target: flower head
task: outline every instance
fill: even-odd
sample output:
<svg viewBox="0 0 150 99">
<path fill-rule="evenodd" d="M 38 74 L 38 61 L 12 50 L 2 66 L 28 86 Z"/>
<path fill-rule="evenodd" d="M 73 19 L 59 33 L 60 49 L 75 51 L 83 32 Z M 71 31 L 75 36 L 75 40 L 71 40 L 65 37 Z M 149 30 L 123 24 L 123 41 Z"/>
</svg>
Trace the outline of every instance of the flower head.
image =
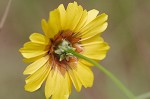
<svg viewBox="0 0 150 99">
<path fill-rule="evenodd" d="M 43 35 L 39 33 L 35 33 L 31 34 L 30 38 L 30 42 L 25 43 L 23 47 L 19 50 L 25 59 L 23 60 L 26 62 L 32 62 L 25 70 L 22 74 L 29 75 L 26 80 L 25 90 L 32 92 L 40 88 L 44 81 L 46 81 L 45 86 L 45 94 L 47 99 L 51 97 L 54 99 L 68 99 L 71 92 L 72 86 L 73 84 L 77 92 L 81 90 L 82 85 L 87 88 L 92 86 L 94 78 L 93 74 L 90 68 L 93 65 L 75 56 L 71 53 L 65 52 L 64 49 L 71 49 L 91 59 L 96 60 L 100 60 L 104 59 L 109 48 L 108 44 L 104 42 L 102 37 L 100 35 L 107 27 L 107 15 L 105 14 L 98 15 L 98 11 L 94 9 L 89 11 L 83 10 L 82 6 L 78 5 L 76 1 L 73 3 L 69 3 L 66 9 L 64 7 L 62 3 L 59 7 L 53 11 L 50 12 L 49 19 L 47 22 L 44 18 L 42 21 L 42 28 L 45 34 Z"/>
</svg>

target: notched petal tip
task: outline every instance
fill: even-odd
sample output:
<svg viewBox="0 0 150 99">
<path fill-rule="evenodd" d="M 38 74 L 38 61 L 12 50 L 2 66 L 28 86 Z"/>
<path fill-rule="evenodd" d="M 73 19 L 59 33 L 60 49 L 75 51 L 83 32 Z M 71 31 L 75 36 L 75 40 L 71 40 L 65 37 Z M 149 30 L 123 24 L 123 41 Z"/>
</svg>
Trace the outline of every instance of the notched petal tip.
<svg viewBox="0 0 150 99">
<path fill-rule="evenodd" d="M 75 1 L 72 3 L 77 5 L 79 4 Z"/>
<path fill-rule="evenodd" d="M 60 4 L 57 9 L 63 9 L 61 8 L 65 9 L 64 5 L 62 4 Z"/>
<path fill-rule="evenodd" d="M 45 19 L 44 18 L 41 20 L 41 24 L 43 24 L 47 23 Z"/>
<path fill-rule="evenodd" d="M 106 22 L 108 19 L 108 15 L 105 13 L 103 13 L 99 16 L 102 16 Z"/>
<path fill-rule="evenodd" d="M 29 92 L 33 92 L 37 90 L 39 89 L 34 90 L 30 89 L 30 87 L 26 85 L 24 87 L 25 91 Z"/>
<path fill-rule="evenodd" d="M 44 28 L 47 24 L 47 21 L 44 19 L 42 19 L 41 22 L 42 29 L 44 30 Z"/>
<path fill-rule="evenodd" d="M 104 32 L 107 28 L 108 27 L 108 23 L 106 22 L 102 24 L 104 25 L 101 26 L 101 30 L 100 33 Z"/>
<path fill-rule="evenodd" d="M 26 84 L 24 87 L 25 91 L 30 92 L 34 92 L 34 90 L 31 90 L 29 86 Z"/>
<path fill-rule="evenodd" d="M 23 75 L 28 75 L 28 72 L 27 74 L 26 69 L 23 73 Z"/>
<path fill-rule="evenodd" d="M 46 20 L 44 19 L 42 19 L 41 22 L 42 29 L 45 34 L 46 36 L 47 34 L 48 28 L 48 24 Z"/>
<path fill-rule="evenodd" d="M 99 11 L 95 9 L 91 9 L 94 11 L 98 13 L 99 13 Z"/>
<path fill-rule="evenodd" d="M 99 13 L 99 11 L 95 9 L 91 9 L 93 10 L 88 11 L 88 15 L 94 17 L 91 19 L 94 19 Z"/>
<path fill-rule="evenodd" d="M 21 53 L 22 52 L 22 48 L 21 47 L 18 51 Z"/>
<path fill-rule="evenodd" d="M 32 39 L 36 37 L 38 35 L 42 35 L 39 33 L 32 33 L 29 37 L 29 38 L 32 42 Z"/>
</svg>

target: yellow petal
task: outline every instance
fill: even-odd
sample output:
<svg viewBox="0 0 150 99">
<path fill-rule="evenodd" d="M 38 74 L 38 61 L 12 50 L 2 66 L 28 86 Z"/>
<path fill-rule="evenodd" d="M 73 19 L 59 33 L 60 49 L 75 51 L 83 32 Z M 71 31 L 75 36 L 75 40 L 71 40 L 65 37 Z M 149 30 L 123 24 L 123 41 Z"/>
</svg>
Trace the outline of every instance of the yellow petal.
<svg viewBox="0 0 150 99">
<path fill-rule="evenodd" d="M 92 21 L 96 18 L 99 12 L 99 11 L 94 9 L 89 11 L 88 12 L 88 17 L 85 25 L 86 25 Z"/>
<path fill-rule="evenodd" d="M 95 19 L 99 12 L 99 11 L 94 9 L 92 10 L 91 10 L 87 12 L 86 10 L 82 11 L 82 17 L 81 17 L 79 22 L 74 31 L 75 31 L 75 35 L 76 34 L 80 33 L 80 30 L 83 28 L 89 23 Z"/>
<path fill-rule="evenodd" d="M 56 81 L 57 77 L 56 79 L 57 75 L 57 72 L 54 72 L 54 70 L 51 70 L 49 75 L 48 76 L 45 87 L 45 95 L 47 99 L 49 99 L 49 98 L 53 93 L 54 95 L 55 89 L 56 85 L 57 87 L 56 83 L 58 83 Z"/>
<path fill-rule="evenodd" d="M 79 22 L 78 23 L 78 24 L 74 30 L 75 34 L 75 35 L 79 33 L 79 32 L 82 28 L 83 27 L 87 24 L 85 24 L 86 22 L 88 17 L 88 13 L 85 9 L 82 13 L 82 17 L 81 17 Z"/>
<path fill-rule="evenodd" d="M 70 69 L 69 68 L 68 73 L 73 84 L 75 88 L 78 92 L 81 90 L 82 84 L 76 74 L 74 69 L 72 69 L 74 68 Z"/>
<path fill-rule="evenodd" d="M 103 32 L 107 27 L 107 25 L 108 25 L 106 21 L 107 21 L 108 16 L 106 14 L 102 14 L 100 15 L 88 24 L 83 28 L 81 29 L 80 33 L 81 34 L 77 36 L 79 36 L 83 39 L 81 40 L 85 40 L 94 36 L 98 34 Z"/>
<path fill-rule="evenodd" d="M 103 38 L 98 35 L 94 36 L 93 37 L 86 40 L 81 41 L 80 39 L 81 43 L 82 43 L 81 46 L 89 46 L 93 44 L 103 43 L 104 42 Z"/>
<path fill-rule="evenodd" d="M 97 27 L 95 27 L 95 29 L 89 31 L 84 33 L 83 34 L 81 38 L 81 41 L 86 40 L 96 35 L 101 33 L 106 30 L 106 29 L 108 25 L 108 23 L 106 21 L 105 23 Z M 92 35 L 92 33 L 93 33 L 93 34 Z"/>
<path fill-rule="evenodd" d="M 32 34 L 31 34 L 29 38 L 30 38 L 31 42 L 38 43 L 39 44 L 48 45 L 49 43 L 49 39 L 48 39 L 43 35 L 38 33 L 34 33 Z"/>
<path fill-rule="evenodd" d="M 49 17 L 48 26 L 47 35 L 49 38 L 53 38 L 55 35 L 61 31 L 63 26 L 64 26 L 65 22 L 65 18 L 66 12 L 64 7 L 62 3 L 58 8 L 53 11 L 50 12 Z"/>
<path fill-rule="evenodd" d="M 49 32 L 50 38 L 52 38 L 58 33 L 61 31 L 61 25 L 60 18 L 60 14 L 58 9 L 54 9 L 56 10 L 50 12 L 48 24 L 49 24 Z"/>
<path fill-rule="evenodd" d="M 59 5 L 60 6 L 56 9 L 59 11 L 60 17 L 61 28 L 63 29 L 66 23 L 65 24 L 66 18 L 66 11 L 63 4 Z"/>
<path fill-rule="evenodd" d="M 84 27 L 80 32 L 83 32 L 93 28 L 102 24 L 107 21 L 108 17 L 109 16 L 104 13 L 98 16 L 92 21 L 88 24 L 86 24 L 88 25 Z"/>
<path fill-rule="evenodd" d="M 82 86 L 82 85 L 87 88 L 87 87 L 91 87 L 93 84 L 94 77 L 92 72 L 90 68 L 83 64 L 79 61 L 78 60 L 78 64 L 76 68 L 71 68 L 73 69 L 68 70 L 69 75 L 73 83 L 75 88 L 76 88 L 77 91 L 80 91 Z"/>
<path fill-rule="evenodd" d="M 44 57 L 43 57 L 40 59 L 34 62 L 28 66 L 27 67 L 23 73 L 23 74 L 27 75 L 25 74 L 32 74 L 38 70 L 40 68 L 49 60 L 49 56 L 48 55 Z"/>
<path fill-rule="evenodd" d="M 66 20 L 64 25 L 63 28 L 65 30 L 70 30 L 74 31 L 74 30 L 78 24 L 82 16 L 83 10 L 82 6 L 78 5 L 77 2 L 73 2 L 75 3 L 69 3 L 66 10 L 66 15 L 65 19 L 66 17 L 65 21 Z"/>
<path fill-rule="evenodd" d="M 97 60 L 101 60 L 104 59 L 109 48 L 108 44 L 107 43 L 104 43 L 100 44 L 92 44 L 94 45 L 84 47 L 85 51 L 84 50 L 83 55 L 89 58 Z M 91 50 L 92 50 L 92 51 L 91 52 Z"/>
<path fill-rule="evenodd" d="M 37 71 L 33 74 L 26 78 L 26 82 L 25 89 L 27 91 L 32 92 L 40 88 L 42 84 L 47 77 L 49 73 L 50 69 L 50 68 L 49 64 L 46 64 Z"/>
<path fill-rule="evenodd" d="M 43 57 L 43 55 L 42 55 L 35 57 L 31 58 L 27 58 L 23 59 L 23 62 L 28 63 L 34 62 L 35 61 Z"/>
<path fill-rule="evenodd" d="M 109 49 L 109 47 L 107 43 L 103 42 L 103 39 L 97 35 L 95 36 L 94 37 L 84 41 L 82 41 L 83 45 L 83 48 L 84 50 L 82 54 L 87 57 L 93 59 L 97 60 L 101 60 L 105 58 L 106 54 Z"/>
<path fill-rule="evenodd" d="M 67 73 L 67 71 L 65 75 L 62 75 L 56 68 L 55 70 L 51 70 L 47 80 L 46 82 L 45 89 L 45 94 L 47 99 L 49 99 L 50 96 L 52 96 L 52 99 L 68 99 L 69 95 L 71 91 L 71 84 L 70 79 Z"/>
<path fill-rule="evenodd" d="M 46 45 L 36 43 L 32 42 L 28 42 L 24 44 L 23 48 L 22 48 L 18 51 L 23 52 L 28 52 L 39 51 L 48 50 L 48 46 Z"/>
<path fill-rule="evenodd" d="M 49 26 L 45 19 L 42 19 L 41 24 L 43 31 L 47 37 L 50 37 L 50 34 L 48 30 L 49 30 Z"/>
<path fill-rule="evenodd" d="M 47 51 L 35 51 L 37 52 L 27 53 L 23 53 L 25 52 L 20 53 L 24 56 L 22 57 L 29 58 L 34 58 L 42 55 L 43 56 L 47 54 Z"/>
<path fill-rule="evenodd" d="M 46 45 L 36 43 L 30 42 L 28 42 L 24 44 L 24 47 L 19 50 L 24 57 L 27 58 L 33 58 L 41 55 L 45 55 L 48 51 L 48 46 Z"/>
<path fill-rule="evenodd" d="M 80 42 L 82 43 L 81 46 L 82 46 L 84 50 L 82 54 L 90 58 L 97 60 L 101 60 L 105 57 L 107 52 L 109 49 L 109 48 L 108 44 L 104 42 L 103 38 L 98 35 L 95 36 L 89 39 L 82 41 Z M 85 64 L 87 63 L 86 61 Z"/>
<path fill-rule="evenodd" d="M 59 73 L 60 74 L 59 77 L 60 77 L 57 84 L 56 91 L 52 96 L 52 99 L 68 99 L 69 98 L 71 86 L 70 87 L 71 83 L 69 77 L 67 73 L 64 75 L 64 77 Z M 62 83 L 60 83 L 61 81 Z M 61 84 L 63 83 L 63 85 Z M 69 83 L 68 84 L 68 82 L 69 82 Z"/>
<path fill-rule="evenodd" d="M 93 66 L 93 64 L 83 59 L 79 59 L 78 61 L 86 65 L 87 66 Z"/>
<path fill-rule="evenodd" d="M 93 83 L 94 78 L 93 73 L 90 68 L 83 64 L 79 62 L 78 61 L 77 69 L 75 71 L 75 75 L 78 77 L 82 84 L 85 88 L 90 87 L 94 84 Z"/>
</svg>

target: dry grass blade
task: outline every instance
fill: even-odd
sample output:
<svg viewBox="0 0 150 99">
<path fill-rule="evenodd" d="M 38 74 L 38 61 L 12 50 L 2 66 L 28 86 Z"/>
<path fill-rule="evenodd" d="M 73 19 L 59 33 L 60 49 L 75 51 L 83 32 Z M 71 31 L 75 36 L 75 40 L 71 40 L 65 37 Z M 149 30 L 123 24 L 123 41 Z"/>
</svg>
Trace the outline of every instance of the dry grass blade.
<svg viewBox="0 0 150 99">
<path fill-rule="evenodd" d="M 8 4 L 7 5 L 4 13 L 0 22 L 0 32 L 2 29 L 4 24 L 8 14 L 12 0 L 9 0 Z"/>
</svg>

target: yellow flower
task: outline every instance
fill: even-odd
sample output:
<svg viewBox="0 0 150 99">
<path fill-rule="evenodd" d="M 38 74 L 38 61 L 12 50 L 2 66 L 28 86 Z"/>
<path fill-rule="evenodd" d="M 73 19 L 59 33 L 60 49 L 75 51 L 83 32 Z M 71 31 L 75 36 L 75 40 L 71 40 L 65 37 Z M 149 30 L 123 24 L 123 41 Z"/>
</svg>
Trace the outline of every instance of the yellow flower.
<svg viewBox="0 0 150 99">
<path fill-rule="evenodd" d="M 42 19 L 42 28 L 45 34 L 43 35 L 39 33 L 35 33 L 31 34 L 30 38 L 30 42 L 25 43 L 23 47 L 19 50 L 25 59 L 23 60 L 26 62 L 33 62 L 27 67 L 23 73 L 25 75 L 30 75 L 26 78 L 26 82 L 25 89 L 27 91 L 32 92 L 40 88 L 43 82 L 46 81 L 45 88 L 45 95 L 47 99 L 51 97 L 54 99 L 68 99 L 72 89 L 72 83 L 76 90 L 80 92 L 82 85 L 86 88 L 92 86 L 94 78 L 93 74 L 90 68 L 93 65 L 89 63 L 72 55 L 71 53 L 67 53 L 60 47 L 69 48 L 89 58 L 97 61 L 104 59 L 109 48 L 108 44 L 104 42 L 102 37 L 100 35 L 107 27 L 107 20 L 108 16 L 105 14 L 98 15 L 99 11 L 94 9 L 89 11 L 83 10 L 82 6 L 78 5 L 76 1 L 73 3 L 69 3 L 66 9 L 64 7 L 62 3 L 58 8 L 53 11 L 51 11 L 49 16 L 49 20 Z"/>
</svg>

